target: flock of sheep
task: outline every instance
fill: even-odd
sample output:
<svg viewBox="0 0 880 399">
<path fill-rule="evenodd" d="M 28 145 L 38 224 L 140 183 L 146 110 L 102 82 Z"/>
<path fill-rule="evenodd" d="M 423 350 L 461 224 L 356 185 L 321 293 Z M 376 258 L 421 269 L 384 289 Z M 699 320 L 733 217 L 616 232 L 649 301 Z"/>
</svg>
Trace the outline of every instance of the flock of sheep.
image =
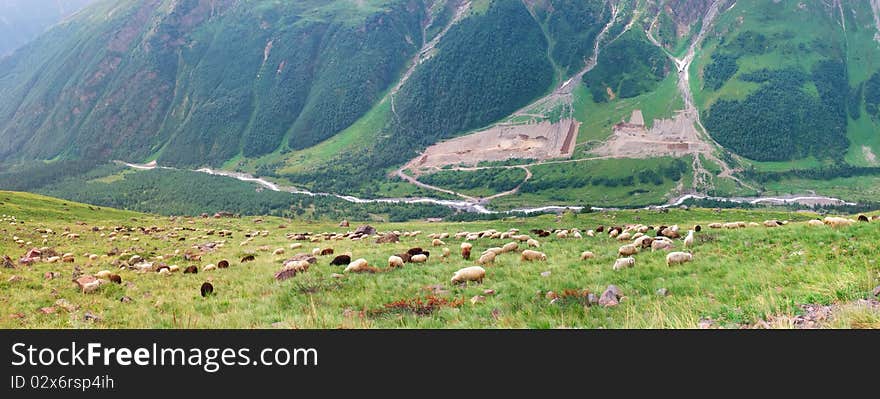
<svg viewBox="0 0 880 399">
<path fill-rule="evenodd" d="M 643 251 L 667 251 L 666 264 L 672 266 L 694 261 L 693 249 L 696 244 L 695 234 L 703 230 L 699 224 L 685 230 L 677 226 L 630 224 L 620 226 L 600 226 L 585 231 L 577 228 L 548 230 L 534 229 L 523 235 L 516 227 L 503 232 L 491 229 L 476 232 L 440 233 L 427 234 L 432 247 L 439 248 L 439 257 L 444 261 L 450 258 L 451 252 L 445 241 L 461 240 L 459 256 L 465 260 L 475 259 L 476 264 L 455 271 L 449 281 L 454 284 L 482 283 L 486 276 L 486 267 L 492 266 L 498 257 L 517 252 L 523 262 L 548 261 L 548 255 L 537 250 L 541 247 L 540 239 L 554 236 L 558 239 L 584 239 L 605 235 L 620 242 L 616 259 L 611 267 L 615 270 L 630 268 L 636 264 L 635 255 Z M 180 266 L 163 263 L 166 259 L 180 257 L 189 262 L 200 262 L 202 255 L 224 246 L 235 233 L 229 230 L 199 229 L 192 227 L 175 227 L 168 230 L 158 227 L 140 228 L 117 227 L 109 228 L 95 227 L 89 228 L 97 237 L 111 243 L 119 240 L 138 241 L 137 233 L 161 240 L 185 240 L 184 232 L 191 231 L 203 237 L 218 236 L 225 238 L 220 241 L 194 245 L 185 251 L 175 250 L 173 254 L 155 256 L 148 260 L 139 255 L 113 249 L 105 255 L 82 253 L 88 267 L 97 262 L 112 264 L 116 267 L 141 273 L 150 272 L 167 275 L 180 271 Z M 426 263 L 431 255 L 430 251 L 415 246 L 406 252 L 390 255 L 384 268 L 373 267 L 365 258 L 354 259 L 351 252 L 336 254 L 330 262 L 331 265 L 345 266 L 341 274 L 333 273 L 332 278 L 341 278 L 348 273 L 373 273 L 391 271 L 403 267 L 407 263 Z M 302 240 L 314 243 L 338 240 L 373 240 L 377 245 L 399 242 L 401 237 L 418 237 L 422 231 L 377 233 L 371 226 L 362 226 L 353 232 L 339 233 L 292 233 L 285 236 L 291 242 L 289 249 L 303 248 Z M 308 271 L 310 266 L 317 263 L 318 257 L 335 255 L 333 248 L 325 247 L 299 253 L 282 261 L 282 268 L 273 275 L 276 280 L 284 280 Z M 73 281 L 78 289 L 85 293 L 96 291 L 103 283 L 122 283 L 121 276 L 106 269 L 86 275 L 77 265 L 74 270 Z M 55 263 L 74 263 L 77 255 L 73 253 L 59 254 L 51 247 L 29 249 L 16 263 L 25 265 L 38 262 Z M 767 220 L 762 223 L 731 222 L 707 224 L 709 229 L 733 229 L 755 227 L 775 228 L 788 225 L 789 221 Z M 858 220 L 838 217 L 827 217 L 806 222 L 810 226 L 846 227 L 858 222 L 877 221 L 880 217 L 869 218 L 860 214 Z M 474 242 L 482 239 L 507 241 L 504 245 L 490 247 L 473 257 Z M 245 232 L 245 239 L 239 246 L 248 246 L 254 239 L 270 235 L 267 231 Z M 226 259 L 202 266 L 202 271 L 228 268 L 231 264 Z M 38 228 L 33 231 L 41 236 L 45 245 L 56 232 L 50 229 Z M 286 249 L 261 246 L 256 250 L 283 257 Z M 210 295 L 213 290 L 210 279 L 199 288 L 202 296 Z M 24 249 L 30 247 L 33 243 L 14 235 L 13 241 Z M 597 257 L 592 251 L 583 251 L 579 258 L 584 261 Z M 71 240 L 78 240 L 81 235 L 65 231 L 61 237 Z M 192 265 L 182 269 L 185 274 L 199 273 L 199 267 Z M 16 268 L 15 264 L 9 256 L 4 256 L 3 265 L 8 268 Z M 255 252 L 244 256 L 239 262 L 244 263 L 255 260 Z M 47 274 L 46 279 L 61 276 L 57 273 Z M 684 251 L 674 251 L 679 245 Z"/>
</svg>

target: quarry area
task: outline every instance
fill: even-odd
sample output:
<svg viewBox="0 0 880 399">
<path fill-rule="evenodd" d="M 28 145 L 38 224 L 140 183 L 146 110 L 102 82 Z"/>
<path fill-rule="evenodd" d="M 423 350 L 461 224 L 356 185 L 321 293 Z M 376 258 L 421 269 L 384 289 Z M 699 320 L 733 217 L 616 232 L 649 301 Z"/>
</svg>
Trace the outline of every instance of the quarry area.
<svg viewBox="0 0 880 399">
<path fill-rule="evenodd" d="M 435 144 L 429 147 L 419 156 L 404 167 L 414 171 L 436 169 L 449 165 L 475 165 L 482 161 L 503 161 L 509 159 L 528 159 L 543 160 L 557 158 L 568 158 L 572 156 L 580 123 L 573 119 L 564 119 L 554 123 L 547 121 L 525 124 L 499 124 L 482 131 Z"/>
<path fill-rule="evenodd" d="M 679 112 L 671 119 L 655 120 L 651 128 L 647 128 L 641 110 L 635 110 L 632 114 L 629 121 L 623 121 L 615 125 L 612 130 L 612 136 L 605 142 L 592 151 L 595 155 L 602 156 L 636 158 L 642 158 L 666 156 L 681 156 L 696 153 L 707 153 L 711 151 L 710 145 L 703 141 L 694 126 L 694 121 L 683 112 Z"/>
</svg>

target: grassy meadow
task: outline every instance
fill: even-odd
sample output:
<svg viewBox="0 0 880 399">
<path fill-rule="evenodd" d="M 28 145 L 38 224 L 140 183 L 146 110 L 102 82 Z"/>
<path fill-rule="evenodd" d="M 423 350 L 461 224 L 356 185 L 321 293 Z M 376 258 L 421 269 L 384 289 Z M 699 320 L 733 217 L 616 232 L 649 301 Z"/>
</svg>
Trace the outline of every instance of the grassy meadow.
<svg viewBox="0 0 880 399">
<path fill-rule="evenodd" d="M 270 217 L 213 218 L 156 216 L 96 207 L 29 194 L 0 191 L 0 254 L 13 258 L 16 268 L 0 268 L 0 328 L 602 328 L 795 327 L 795 319 L 806 311 L 801 305 L 830 305 L 833 312 L 819 326 L 842 328 L 880 328 L 880 307 L 861 306 L 880 282 L 879 256 L 880 222 L 860 223 L 845 228 L 809 227 L 804 221 L 818 217 L 814 213 L 753 210 L 672 209 L 667 212 L 639 210 L 507 218 L 502 220 L 454 223 L 441 222 L 377 223 L 378 231 L 422 231 L 417 237 L 401 237 L 400 243 L 376 244 L 374 239 L 309 242 L 287 239 L 286 234 L 354 231 L 361 223 L 352 221 L 349 228 L 337 227 L 338 221 L 314 223 Z M 649 225 L 679 225 L 683 232 L 698 223 L 704 228 L 696 237 L 693 262 L 670 267 L 665 264 L 665 252 L 641 251 L 632 269 L 611 270 L 621 242 L 604 234 L 581 238 L 535 237 L 529 229 L 582 229 L 639 223 Z M 481 285 L 454 286 L 449 281 L 455 270 L 475 264 L 458 256 L 461 239 L 443 240 L 453 255 L 442 260 L 440 247 L 432 247 L 429 233 L 494 230 L 505 231 L 515 228 L 538 239 L 548 261 L 523 262 L 518 254 L 500 254 Z M 308 271 L 281 282 L 273 278 L 284 260 L 298 253 L 329 247 L 368 260 L 371 265 L 384 270 L 389 256 L 417 246 L 431 251 L 429 262 L 372 274 L 343 274 L 344 266 L 329 266 L 332 256 L 320 256 Z M 135 254 L 153 262 L 199 267 L 198 274 L 135 273 L 112 265 Z M 92 293 L 82 294 L 70 280 L 77 265 L 86 275 L 107 269 L 122 276 L 122 284 L 107 283 Z M 29 248 L 45 246 L 76 255 L 73 263 L 36 263 L 25 267 L 17 262 Z M 769 219 L 788 220 L 789 224 L 775 228 L 708 229 L 707 223 L 732 221 L 759 222 Z M 591 306 L 584 296 L 587 290 L 598 296 L 612 283 L 624 294 L 618 307 Z M 224 244 L 204 253 L 200 262 L 186 262 L 182 253 L 208 241 Z M 499 247 L 511 240 L 485 239 L 472 240 L 474 257 L 489 247 Z M 202 271 L 203 265 L 229 259 L 230 268 Z M 212 281 L 215 294 L 203 298 L 198 290 L 204 281 Z M 110 240 L 109 234 L 117 225 L 132 229 Z M 596 258 L 581 262 L 580 253 L 588 249 Z M 208 233 L 225 229 L 234 232 L 231 238 Z M 245 243 L 245 233 L 266 232 Z M 60 278 L 44 279 L 46 272 L 60 272 Z M 253 262 L 239 263 L 248 253 L 256 256 Z M 89 262 L 85 253 L 99 254 L 98 260 Z M 66 238 L 66 232 L 80 234 L 76 239 Z M 140 228 L 158 227 L 147 235 Z M 682 240 L 676 240 L 676 250 L 683 250 Z M 272 255 L 277 248 L 286 250 L 283 255 Z M 657 293 L 662 287 L 669 291 L 665 297 Z M 48 228 L 55 232 L 44 234 L 37 231 Z M 551 290 L 561 298 L 552 302 Z M 119 255 L 106 256 L 115 247 Z"/>
</svg>

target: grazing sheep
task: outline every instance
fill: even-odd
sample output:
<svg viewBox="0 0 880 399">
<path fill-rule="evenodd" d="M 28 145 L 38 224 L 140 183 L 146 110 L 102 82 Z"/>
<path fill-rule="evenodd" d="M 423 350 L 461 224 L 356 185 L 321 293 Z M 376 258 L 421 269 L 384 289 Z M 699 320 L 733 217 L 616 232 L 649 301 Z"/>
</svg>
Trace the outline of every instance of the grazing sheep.
<svg viewBox="0 0 880 399">
<path fill-rule="evenodd" d="M 506 253 L 511 252 L 516 252 L 518 249 L 518 243 L 514 242 L 512 242 L 505 244 L 502 248 L 502 252 Z"/>
<path fill-rule="evenodd" d="M 423 263 L 427 262 L 428 258 L 425 254 L 421 253 L 419 254 L 413 255 L 410 260 L 410 262 L 415 263 Z"/>
<path fill-rule="evenodd" d="M 583 237 L 579 231 L 574 231 L 572 234 L 573 237 L 577 239 L 582 239 Z"/>
<path fill-rule="evenodd" d="M 471 254 L 472 244 L 465 242 L 463 242 L 460 247 L 461 249 L 461 255 L 463 259 L 468 260 L 470 259 Z"/>
<path fill-rule="evenodd" d="M 397 256 L 391 255 L 388 260 L 388 265 L 390 268 L 394 268 L 403 267 L 404 263 L 403 259 Z"/>
<path fill-rule="evenodd" d="M 200 289 L 201 294 L 202 298 L 213 294 L 214 288 L 212 284 L 208 282 L 204 282 L 206 283 L 203 283 Z"/>
<path fill-rule="evenodd" d="M 313 248 L 312 253 L 311 251 L 312 256 L 320 256 L 321 252 L 321 248 Z"/>
<path fill-rule="evenodd" d="M 344 270 L 343 273 L 352 272 L 371 272 L 375 270 L 370 267 L 367 261 L 362 258 L 360 258 L 350 263 Z"/>
<path fill-rule="evenodd" d="M 208 271 L 215 270 L 217 267 L 213 264 L 208 264 L 203 267 L 203 271 Z"/>
<path fill-rule="evenodd" d="M 112 273 L 108 270 L 102 270 L 98 272 L 93 275 L 97 278 L 104 279 L 108 278 L 111 274 Z"/>
<path fill-rule="evenodd" d="M 631 239 L 633 237 L 632 236 L 629 232 L 625 232 L 620 234 L 615 238 L 619 241 L 627 241 Z"/>
<path fill-rule="evenodd" d="M 432 240 L 432 246 L 439 247 L 437 246 L 442 246 L 446 245 L 445 242 L 444 242 L 439 239 L 436 239 Z"/>
<path fill-rule="evenodd" d="M 477 262 L 478 264 L 483 265 L 489 265 L 494 264 L 494 261 L 496 257 L 496 253 L 492 251 L 485 251 L 480 257 Z"/>
<path fill-rule="evenodd" d="M 588 230 L 586 233 L 587 236 L 591 237 L 595 237 L 595 233 L 594 230 Z"/>
<path fill-rule="evenodd" d="M 273 250 L 273 255 L 283 255 L 285 251 L 284 250 L 283 248 L 279 248 L 274 251 Z"/>
<path fill-rule="evenodd" d="M 644 249 L 649 248 L 654 240 L 655 239 L 651 237 L 646 235 L 644 235 L 634 240 L 633 244 L 638 247 Z"/>
<path fill-rule="evenodd" d="M 700 225 L 695 225 L 693 229 L 693 231 L 698 232 L 699 232 L 703 229 L 702 228 Z"/>
<path fill-rule="evenodd" d="M 307 261 L 303 260 L 291 260 L 293 261 L 288 261 L 283 264 L 283 269 L 288 270 L 294 270 L 298 272 L 306 272 L 311 264 Z"/>
<path fill-rule="evenodd" d="M 707 226 L 710 228 L 714 229 L 718 229 L 723 227 L 723 225 L 722 223 L 714 222 L 716 223 L 711 223 Z"/>
<path fill-rule="evenodd" d="M 527 246 L 529 247 L 538 248 L 540 247 L 540 243 L 536 240 L 532 239 L 528 239 L 530 240 L 527 240 Z"/>
<path fill-rule="evenodd" d="M 695 241 L 694 234 L 694 230 L 690 230 L 689 229 L 688 234 L 684 240 L 684 247 L 686 248 L 691 247 L 694 245 Z"/>
<path fill-rule="evenodd" d="M 825 223 L 823 221 L 814 219 L 807 222 L 808 226 L 815 227 L 824 227 L 825 225 Z"/>
<path fill-rule="evenodd" d="M 451 283 L 456 284 L 466 283 L 472 281 L 482 284 L 482 282 L 485 277 L 486 271 L 482 267 L 476 266 L 470 266 L 456 271 L 451 279 Z"/>
<path fill-rule="evenodd" d="M 332 248 L 325 248 L 320 251 L 320 255 L 323 256 L 333 255 L 334 253 L 334 249 Z"/>
<path fill-rule="evenodd" d="M 619 231 L 616 227 L 609 232 L 609 236 L 612 238 L 613 238 L 617 237 L 620 233 L 620 229 Z"/>
<path fill-rule="evenodd" d="M 422 254 L 424 251 L 422 248 L 418 247 L 413 247 L 415 248 L 411 248 L 406 252 L 410 255 L 413 256 L 418 254 Z"/>
<path fill-rule="evenodd" d="M 302 244 L 300 243 L 293 243 L 289 245 L 290 250 L 291 249 L 297 249 L 302 247 Z"/>
<path fill-rule="evenodd" d="M 221 269 L 227 268 L 229 267 L 229 263 L 226 259 L 222 260 L 217 263 L 217 267 Z"/>
<path fill-rule="evenodd" d="M 347 265 L 351 263 L 351 257 L 348 255 L 339 255 L 334 258 L 330 263 L 330 265 L 336 266 L 340 266 Z"/>
<path fill-rule="evenodd" d="M 723 226 L 726 229 L 736 229 L 740 227 L 739 223 L 737 222 L 726 222 L 728 223 L 724 223 Z"/>
<path fill-rule="evenodd" d="M 869 222 L 869 218 L 867 216 L 863 215 L 859 214 L 861 215 L 858 215 L 858 221 L 861 222 Z"/>
<path fill-rule="evenodd" d="M 668 227 L 660 231 L 660 235 L 671 239 L 676 239 L 680 237 L 677 226 L 672 226 L 674 227 Z"/>
<path fill-rule="evenodd" d="M 619 256 L 630 256 L 634 255 L 638 252 L 638 248 L 640 248 L 633 244 L 628 244 L 620 247 L 618 251 Z"/>
<path fill-rule="evenodd" d="M 582 260 L 593 259 L 595 256 L 593 252 L 589 251 L 585 251 L 581 253 L 580 260 Z"/>
<path fill-rule="evenodd" d="M 635 259 L 631 257 L 623 257 L 625 258 L 620 258 L 616 260 L 612 268 L 614 271 L 620 270 L 624 268 L 629 268 L 633 267 L 635 263 Z"/>
<path fill-rule="evenodd" d="M 449 257 L 451 253 L 450 249 L 448 247 L 444 247 L 441 252 L 441 258 L 445 259 L 449 258 Z"/>
<path fill-rule="evenodd" d="M 403 263 L 408 263 L 412 260 L 411 259 L 412 256 L 405 252 L 403 253 L 397 254 L 395 255 L 399 257 L 405 262 Z"/>
<path fill-rule="evenodd" d="M 832 227 L 832 228 L 845 227 L 852 225 L 855 222 L 851 219 L 839 217 L 825 217 L 823 220 L 824 223 Z"/>
<path fill-rule="evenodd" d="M 499 247 L 492 247 L 487 249 L 482 253 L 491 252 L 495 253 L 495 255 L 499 255 L 503 253 L 505 253 L 504 252 L 503 248 Z"/>
<path fill-rule="evenodd" d="M 521 255 L 521 260 L 526 261 L 533 261 L 537 260 L 546 261 L 548 257 L 544 253 L 536 251 L 530 250 L 524 250 Z"/>
<path fill-rule="evenodd" d="M 556 235 L 557 238 L 562 239 L 569 237 L 567 232 L 563 230 L 563 231 L 558 232 Z"/>
<path fill-rule="evenodd" d="M 110 274 L 108 277 L 109 281 L 110 281 L 117 284 L 121 284 L 122 282 L 121 276 L 117 274 Z"/>
<path fill-rule="evenodd" d="M 599 225 L 595 230 L 596 233 L 600 233 L 604 232 L 604 227 L 603 225 Z"/>
<path fill-rule="evenodd" d="M 671 242 L 664 240 L 654 240 L 651 245 L 652 252 L 658 250 L 669 250 L 673 248 L 674 246 Z"/>
<path fill-rule="evenodd" d="M 666 255 L 666 261 L 668 267 L 674 264 L 682 264 L 693 260 L 693 255 L 689 253 L 685 252 L 672 252 Z"/>
<path fill-rule="evenodd" d="M 253 255 L 247 255 L 243 257 L 242 257 L 240 261 L 240 263 L 244 263 L 253 261 L 255 260 L 255 256 Z"/>
<path fill-rule="evenodd" d="M 192 265 L 184 269 L 184 274 L 194 274 L 198 273 L 198 269 L 197 266 Z"/>
</svg>

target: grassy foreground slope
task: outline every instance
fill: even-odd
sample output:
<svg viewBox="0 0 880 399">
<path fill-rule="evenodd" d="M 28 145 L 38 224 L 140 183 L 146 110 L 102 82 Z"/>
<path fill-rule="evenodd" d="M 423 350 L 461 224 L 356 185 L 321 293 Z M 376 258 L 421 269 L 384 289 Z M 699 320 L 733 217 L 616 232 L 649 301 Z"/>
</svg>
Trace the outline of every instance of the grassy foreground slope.
<svg viewBox="0 0 880 399">
<path fill-rule="evenodd" d="M 470 223 L 434 223 L 416 222 L 374 225 L 381 232 L 422 230 L 421 234 L 393 244 L 375 244 L 373 239 L 310 242 L 288 240 L 285 234 L 301 232 L 344 232 L 358 227 L 342 228 L 330 223 L 310 223 L 274 218 L 171 218 L 96 208 L 29 194 L 0 191 L 0 253 L 17 260 L 31 247 L 47 246 L 76 255 L 75 263 L 39 263 L 0 270 L 0 328 L 54 327 L 59 328 L 397 328 L 401 327 L 456 328 L 656 327 L 671 328 L 766 326 L 789 327 L 812 314 L 800 304 L 829 305 L 830 316 L 819 325 L 831 327 L 880 327 L 880 313 L 875 302 L 866 301 L 880 281 L 877 251 L 880 222 L 860 223 L 848 228 L 810 227 L 802 222 L 815 214 L 767 211 L 713 210 L 628 211 L 522 218 Z M 683 229 L 713 221 L 762 221 L 768 218 L 792 221 L 779 228 L 705 229 L 697 235 L 693 263 L 667 267 L 664 252 L 637 253 L 635 267 L 614 272 L 611 267 L 621 243 L 604 233 L 592 238 L 541 238 L 541 250 L 547 254 L 547 262 L 522 262 L 518 254 L 500 254 L 481 285 L 455 287 L 448 282 L 454 271 L 474 264 L 456 255 L 461 240 L 451 238 L 444 241 L 454 254 L 443 261 L 440 247 L 432 248 L 428 233 L 484 230 L 578 228 L 641 223 L 653 225 L 678 223 Z M 328 265 L 331 257 L 323 256 L 306 272 L 279 283 L 272 278 L 283 260 L 300 251 L 331 247 L 339 254 L 347 251 L 383 268 L 389 255 L 417 246 L 431 250 L 428 263 L 374 274 L 350 274 L 334 278 L 344 267 Z M 113 266 L 135 254 L 154 262 L 199 267 L 199 274 L 136 273 Z M 75 266 L 90 274 L 105 269 L 121 275 L 123 284 L 108 284 L 91 294 L 79 293 L 70 281 Z M 616 307 L 588 306 L 583 289 L 599 295 L 610 283 L 619 287 L 625 298 Z M 203 252 L 201 262 L 184 261 L 182 253 L 206 242 L 224 243 L 223 247 Z M 475 254 L 507 242 L 486 238 L 472 241 Z M 198 291 L 204 281 L 212 281 L 216 294 L 203 299 Z M 230 268 L 204 272 L 203 265 L 229 259 Z M 108 234 L 117 226 L 131 228 L 111 241 Z M 578 260 L 582 250 L 594 251 L 595 260 Z M 208 233 L 223 229 L 233 231 L 231 239 Z M 246 244 L 245 232 L 266 231 Z M 256 261 L 242 264 L 239 258 L 254 253 Z M 60 272 L 60 278 L 44 279 L 46 272 Z M 551 303 L 547 291 L 555 292 L 562 297 Z M 99 254 L 98 260 L 89 262 L 84 253 Z M 37 229 L 53 229 L 44 240 Z M 73 240 L 63 235 L 68 230 L 81 236 Z M 150 235 L 138 229 L 157 226 Z M 668 297 L 656 294 L 660 288 L 668 289 Z M 275 249 L 286 249 L 284 255 L 272 255 Z M 482 302 L 470 302 L 477 294 L 484 297 Z M 302 249 L 290 249 L 293 243 L 303 244 Z M 119 255 L 105 255 L 115 247 Z"/>
</svg>

